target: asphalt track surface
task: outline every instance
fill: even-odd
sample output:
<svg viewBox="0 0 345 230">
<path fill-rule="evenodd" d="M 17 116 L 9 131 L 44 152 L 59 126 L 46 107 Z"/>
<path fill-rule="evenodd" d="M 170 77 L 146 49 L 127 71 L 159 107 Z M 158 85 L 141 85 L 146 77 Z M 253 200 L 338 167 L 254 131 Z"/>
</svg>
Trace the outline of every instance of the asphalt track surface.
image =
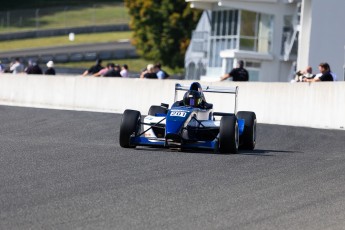
<svg viewBox="0 0 345 230">
<path fill-rule="evenodd" d="M 214 229 L 345 229 L 345 159 L 344 148 L 345 132 L 338 130 L 324 130 L 295 127 L 258 124 L 258 143 L 255 151 L 243 151 L 235 155 L 225 155 L 194 151 L 180 152 L 175 150 L 144 148 L 124 149 L 119 147 L 118 138 L 121 115 L 117 114 L 53 110 L 0 106 L 0 229 Z"/>
<path fill-rule="evenodd" d="M 95 43 L 75 45 L 48 47 L 29 49 L 23 49 L 10 51 L 0 52 L 0 57 L 20 57 L 34 55 L 32 56 L 39 55 L 66 54 L 70 53 L 74 53 L 95 52 L 103 51 L 124 50 L 135 50 L 135 48 L 131 45 L 129 41 L 125 41 L 123 42 L 115 42 L 99 43 Z"/>
</svg>

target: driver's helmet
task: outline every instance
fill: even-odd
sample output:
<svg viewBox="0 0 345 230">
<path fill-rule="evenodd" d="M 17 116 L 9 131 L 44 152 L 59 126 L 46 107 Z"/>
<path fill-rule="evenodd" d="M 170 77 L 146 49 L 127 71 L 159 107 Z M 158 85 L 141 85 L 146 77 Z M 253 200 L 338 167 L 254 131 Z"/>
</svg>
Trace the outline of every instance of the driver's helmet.
<svg viewBox="0 0 345 230">
<path fill-rule="evenodd" d="M 206 101 L 206 99 L 205 99 L 201 85 L 199 82 L 193 82 L 190 87 L 190 90 L 198 91 L 200 93 L 202 100 Z"/>
<path fill-rule="evenodd" d="M 190 91 L 191 90 L 202 92 L 202 88 L 200 84 L 201 83 L 195 82 L 193 82 L 190 87 Z"/>
<path fill-rule="evenodd" d="M 185 106 L 197 107 L 201 107 L 200 106 L 202 102 L 202 96 L 201 92 L 199 92 L 195 90 L 190 90 L 186 92 L 183 99 L 183 102 Z"/>
</svg>

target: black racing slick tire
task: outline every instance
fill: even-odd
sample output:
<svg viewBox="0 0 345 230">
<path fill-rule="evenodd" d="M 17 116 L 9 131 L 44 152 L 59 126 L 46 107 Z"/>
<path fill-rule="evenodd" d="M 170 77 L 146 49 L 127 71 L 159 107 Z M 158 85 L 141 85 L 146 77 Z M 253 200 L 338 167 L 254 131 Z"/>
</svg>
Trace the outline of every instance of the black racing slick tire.
<svg viewBox="0 0 345 230">
<path fill-rule="evenodd" d="M 153 105 L 152 105 L 149 110 L 148 115 L 155 116 L 157 115 L 155 114 L 167 114 L 167 109 L 161 106 Z"/>
<path fill-rule="evenodd" d="M 130 138 L 132 134 L 136 135 L 140 132 L 141 124 L 141 114 L 139 111 L 133 110 L 125 110 L 123 114 L 120 127 L 120 131 L 119 138 L 120 146 L 124 148 L 132 148 L 136 147 L 132 145 L 130 143 Z"/>
<path fill-rule="evenodd" d="M 238 152 L 239 136 L 238 125 L 236 116 L 223 116 L 221 119 L 220 123 L 219 138 L 219 152 L 222 153 L 232 153 L 234 154 Z"/>
<path fill-rule="evenodd" d="M 254 112 L 246 111 L 239 111 L 236 115 L 238 119 L 242 119 L 245 121 L 244 128 L 242 135 L 240 137 L 240 149 L 252 150 L 255 148 L 256 142 L 256 122 L 257 124 L 256 115 Z"/>
</svg>

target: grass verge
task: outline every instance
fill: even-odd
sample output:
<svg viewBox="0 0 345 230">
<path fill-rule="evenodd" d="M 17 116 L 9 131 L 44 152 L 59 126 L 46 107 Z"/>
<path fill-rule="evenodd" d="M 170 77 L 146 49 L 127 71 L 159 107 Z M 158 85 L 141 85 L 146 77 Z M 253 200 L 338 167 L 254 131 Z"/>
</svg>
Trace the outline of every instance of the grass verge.
<svg viewBox="0 0 345 230">
<path fill-rule="evenodd" d="M 59 46 L 73 45 L 87 43 L 110 42 L 112 42 L 124 39 L 130 39 L 133 33 L 129 31 L 124 32 L 108 32 L 104 33 L 86 34 L 76 34 L 73 42 L 69 41 L 68 36 L 61 36 L 41 38 L 30 39 L 26 39 L 7 41 L 0 41 L 1 52 L 2 51 L 19 50 L 23 49 L 38 48 L 46 47 Z"/>
<path fill-rule="evenodd" d="M 122 3 L 116 3 L 112 4 L 97 4 L 89 5 L 71 6 L 47 8 L 6 11 L 0 11 L 0 33 L 11 32 L 26 31 L 44 29 L 76 27 L 94 25 L 104 25 L 129 23 L 129 15 L 127 10 Z"/>
</svg>

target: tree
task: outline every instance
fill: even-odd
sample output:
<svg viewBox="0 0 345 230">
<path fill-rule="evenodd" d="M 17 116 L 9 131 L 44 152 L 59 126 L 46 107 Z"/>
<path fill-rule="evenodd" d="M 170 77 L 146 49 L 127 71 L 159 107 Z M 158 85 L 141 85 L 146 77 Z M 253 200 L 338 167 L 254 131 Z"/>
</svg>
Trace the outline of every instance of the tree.
<svg viewBox="0 0 345 230">
<path fill-rule="evenodd" d="M 137 49 L 139 55 L 146 59 L 161 63 L 172 68 L 179 67 L 183 67 L 184 63 L 184 56 L 190 41 L 192 31 L 195 27 L 199 19 L 201 12 L 200 10 L 191 9 L 188 3 L 183 0 L 125 0 L 125 6 L 129 9 L 129 13 L 131 18 L 130 22 L 130 26 L 134 32 L 132 42 Z"/>
</svg>

